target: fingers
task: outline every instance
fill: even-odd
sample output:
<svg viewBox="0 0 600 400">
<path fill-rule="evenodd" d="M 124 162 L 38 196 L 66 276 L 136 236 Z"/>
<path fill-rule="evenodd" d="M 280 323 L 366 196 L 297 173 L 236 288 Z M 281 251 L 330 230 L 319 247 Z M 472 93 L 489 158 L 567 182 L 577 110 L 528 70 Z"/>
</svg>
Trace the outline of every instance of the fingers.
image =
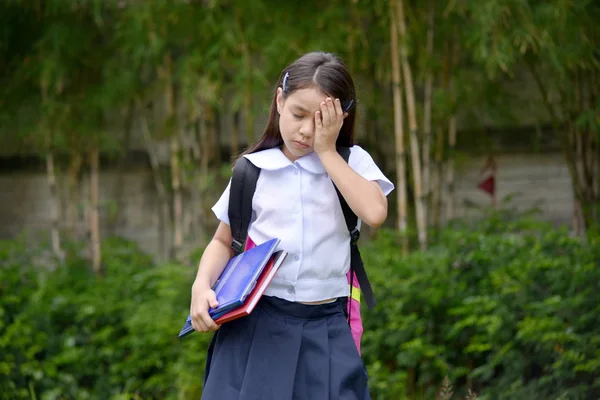
<svg viewBox="0 0 600 400">
<path fill-rule="evenodd" d="M 343 112 L 340 99 L 333 100 L 328 97 L 320 104 L 322 119 L 322 125 L 325 127 L 339 123 L 341 123 L 347 114 Z"/>
<path fill-rule="evenodd" d="M 192 318 L 192 325 L 195 330 L 201 332 L 207 332 L 216 330 L 220 327 L 214 321 L 209 314 L 207 310 L 195 314 Z"/>
<path fill-rule="evenodd" d="M 208 313 L 208 309 L 207 311 L 201 314 L 202 321 L 206 327 L 207 329 L 202 332 L 204 332 L 217 330 L 219 326 L 213 320 Z"/>
<path fill-rule="evenodd" d="M 315 114 L 315 122 L 316 132 L 321 132 L 323 127 L 321 114 L 323 114 L 319 111 L 316 111 Z"/>
<path fill-rule="evenodd" d="M 209 330 L 208 329 L 201 316 L 199 313 L 193 313 L 192 316 L 192 326 L 196 331 L 201 332 L 206 332 Z"/>
<path fill-rule="evenodd" d="M 219 304 L 216 297 L 216 293 L 213 291 L 212 290 L 209 294 L 208 299 L 209 306 L 214 309 L 214 308 L 218 307 L 218 303 Z"/>
<path fill-rule="evenodd" d="M 323 113 L 323 127 L 327 127 L 335 123 L 337 119 L 336 116 L 336 111 L 334 103 L 331 98 L 327 97 L 325 101 L 321 103 L 321 109 Z"/>
<path fill-rule="evenodd" d="M 218 306 L 215 294 L 213 292 L 207 296 L 206 300 L 205 307 L 200 306 L 199 308 L 193 310 L 191 314 L 192 318 L 192 327 L 197 331 L 202 332 L 206 332 L 213 331 L 219 329 L 219 325 L 217 325 L 211 317 L 209 313 L 209 307 L 214 308 Z"/>
<path fill-rule="evenodd" d="M 326 101 L 322 101 L 320 105 L 320 112 L 322 120 L 322 126 L 325 128 L 329 127 L 330 121 L 329 111 L 326 104 Z"/>
</svg>

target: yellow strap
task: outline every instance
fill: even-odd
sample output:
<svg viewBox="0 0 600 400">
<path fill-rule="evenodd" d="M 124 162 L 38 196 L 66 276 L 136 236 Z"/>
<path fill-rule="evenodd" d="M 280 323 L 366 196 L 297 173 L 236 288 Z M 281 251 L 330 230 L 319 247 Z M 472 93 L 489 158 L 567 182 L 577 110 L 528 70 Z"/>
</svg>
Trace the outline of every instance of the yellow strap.
<svg viewBox="0 0 600 400">
<path fill-rule="evenodd" d="M 351 294 L 353 300 L 357 301 L 359 304 L 361 301 L 361 293 L 360 289 L 357 288 L 352 286 L 353 285 L 349 285 Z"/>
</svg>

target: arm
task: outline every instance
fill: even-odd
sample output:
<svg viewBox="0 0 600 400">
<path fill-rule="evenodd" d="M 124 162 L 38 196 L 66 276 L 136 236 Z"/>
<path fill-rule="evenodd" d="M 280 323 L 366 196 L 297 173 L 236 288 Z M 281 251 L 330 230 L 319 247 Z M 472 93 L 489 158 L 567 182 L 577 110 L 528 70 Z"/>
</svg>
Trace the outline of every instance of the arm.
<svg viewBox="0 0 600 400">
<path fill-rule="evenodd" d="M 387 216 L 388 202 L 381 188 L 377 182 L 369 181 L 361 176 L 349 166 L 339 154 L 335 151 L 327 151 L 319 154 L 321 161 L 330 177 L 354 213 L 363 221 L 370 226 L 376 228 L 382 225 Z"/>
<path fill-rule="evenodd" d="M 205 249 L 200 262 L 193 288 L 198 288 L 203 289 L 208 288 L 212 288 L 218 278 L 229 260 L 234 255 L 231 248 L 232 236 L 230 226 L 221 221 L 212 239 Z"/>
<path fill-rule="evenodd" d="M 343 112 L 339 99 L 332 100 L 329 96 L 321 104 L 320 111 L 315 112 L 315 137 L 313 147 L 329 175 L 354 213 L 363 221 L 371 227 L 380 227 L 387 217 L 387 200 L 378 183 L 367 180 L 352 169 L 337 152 L 335 145 L 340 129 L 347 114 Z"/>
<path fill-rule="evenodd" d="M 230 246 L 232 236 L 230 228 L 227 224 L 221 222 L 218 227 L 213 238 L 206 248 L 202 256 L 195 281 L 192 287 L 190 313 L 194 329 L 202 332 L 213 331 L 219 328 L 212 319 L 209 314 L 209 308 L 214 308 L 218 306 L 216 295 L 212 289 L 213 286 L 227 264 L 228 260 L 233 256 Z"/>
</svg>

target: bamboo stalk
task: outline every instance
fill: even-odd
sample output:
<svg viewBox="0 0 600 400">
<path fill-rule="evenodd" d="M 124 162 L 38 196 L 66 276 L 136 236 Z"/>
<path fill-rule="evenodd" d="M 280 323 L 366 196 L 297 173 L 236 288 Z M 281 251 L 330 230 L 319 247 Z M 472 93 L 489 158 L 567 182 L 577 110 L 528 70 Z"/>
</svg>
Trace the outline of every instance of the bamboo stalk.
<svg viewBox="0 0 600 400">
<path fill-rule="evenodd" d="M 179 141 L 177 136 L 172 136 L 170 142 L 171 179 L 173 194 L 173 251 L 176 256 L 183 246 L 183 229 L 182 224 L 183 210 L 183 206 L 181 186 L 181 169 L 179 161 L 179 156 L 180 148 Z"/>
<path fill-rule="evenodd" d="M 175 112 L 175 105 L 174 90 L 172 80 L 172 61 L 170 55 L 166 54 L 164 59 L 165 63 L 165 92 L 166 118 L 170 127 L 169 131 L 170 139 L 170 160 L 171 186 L 173 193 L 173 219 L 172 223 L 173 231 L 173 245 L 171 249 L 172 252 L 171 257 L 177 257 L 183 246 L 183 206 L 181 188 L 181 172 L 179 156 L 180 156 L 180 144 L 178 134 L 173 128 L 176 119 Z"/>
<path fill-rule="evenodd" d="M 423 131 L 423 197 L 427 200 L 431 200 L 431 169 L 430 165 L 431 155 L 432 127 L 432 103 L 433 81 L 434 80 L 432 68 L 430 64 L 427 68 L 425 81 L 424 100 Z M 429 0 L 428 11 L 427 51 L 428 62 L 432 61 L 434 48 L 434 32 L 435 12 L 433 0 Z M 426 212 L 428 218 L 426 225 L 430 226 L 430 212 Z M 431 209 L 431 206 L 426 207 L 426 209 Z"/>
<path fill-rule="evenodd" d="M 401 236 L 402 244 L 402 252 L 406 255 L 409 251 L 409 246 L 407 230 L 407 198 L 406 175 L 403 120 L 402 111 L 402 89 L 400 83 L 400 67 L 398 49 L 398 34 L 396 22 L 396 17 L 395 2 L 390 1 L 389 5 L 390 9 L 390 29 L 393 93 L 394 124 L 396 161 L 398 200 L 397 204 L 398 210 L 398 229 Z"/>
<path fill-rule="evenodd" d="M 425 202 L 422 185 L 422 174 L 420 150 L 417 133 L 418 129 L 417 122 L 415 96 L 412 73 L 410 65 L 406 46 L 407 34 L 403 0 L 397 0 L 397 9 L 401 41 L 400 42 L 400 52 L 402 64 L 402 69 L 404 77 L 405 91 L 408 115 L 409 132 L 410 140 L 413 178 L 415 197 L 416 218 L 418 234 L 418 239 L 421 250 L 426 250 L 427 246 L 427 232 Z"/>
<path fill-rule="evenodd" d="M 46 130 L 46 172 L 50 195 L 51 212 L 51 245 L 54 254 L 61 259 L 63 258 L 63 253 L 61 248 L 60 233 L 60 201 L 57 188 L 55 171 L 54 156 L 52 150 L 52 134 L 51 129 L 47 126 L 43 126 Z M 42 78 L 41 83 L 41 99 L 43 107 L 47 104 L 48 84 L 46 80 Z M 48 116 L 44 115 L 44 119 Z"/>
<path fill-rule="evenodd" d="M 99 220 L 99 151 L 97 145 L 89 153 L 90 170 L 89 195 L 90 206 L 89 221 L 90 237 L 91 241 L 90 245 L 93 270 L 98 277 L 102 277 L 103 273 L 101 262 L 101 244 Z"/>
<path fill-rule="evenodd" d="M 81 154 L 76 149 L 74 154 L 72 154 L 68 171 L 68 198 L 66 214 L 67 214 L 67 226 L 71 238 L 78 238 L 80 233 L 79 230 L 79 222 L 80 222 L 78 209 L 80 204 L 80 188 L 79 184 L 81 167 L 83 162 Z"/>
<path fill-rule="evenodd" d="M 60 211 L 59 213 L 60 207 L 56 179 L 54 163 L 54 157 L 52 152 L 48 151 L 46 154 L 46 167 L 48 183 L 50 192 L 51 208 L 51 241 L 53 253 L 61 259 L 63 258 L 63 253 L 61 248 L 60 233 Z"/>
</svg>

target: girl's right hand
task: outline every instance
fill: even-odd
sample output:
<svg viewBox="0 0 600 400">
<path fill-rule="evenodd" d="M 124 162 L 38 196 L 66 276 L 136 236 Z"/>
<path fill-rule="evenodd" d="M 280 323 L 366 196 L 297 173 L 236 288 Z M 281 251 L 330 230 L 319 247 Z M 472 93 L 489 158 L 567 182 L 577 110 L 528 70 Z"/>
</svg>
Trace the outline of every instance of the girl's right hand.
<svg viewBox="0 0 600 400">
<path fill-rule="evenodd" d="M 209 314 L 209 308 L 214 308 L 218 306 L 215 292 L 208 286 L 195 283 L 192 289 L 190 312 L 193 327 L 196 331 L 205 332 L 218 330 L 220 326 L 216 324 Z"/>
</svg>

